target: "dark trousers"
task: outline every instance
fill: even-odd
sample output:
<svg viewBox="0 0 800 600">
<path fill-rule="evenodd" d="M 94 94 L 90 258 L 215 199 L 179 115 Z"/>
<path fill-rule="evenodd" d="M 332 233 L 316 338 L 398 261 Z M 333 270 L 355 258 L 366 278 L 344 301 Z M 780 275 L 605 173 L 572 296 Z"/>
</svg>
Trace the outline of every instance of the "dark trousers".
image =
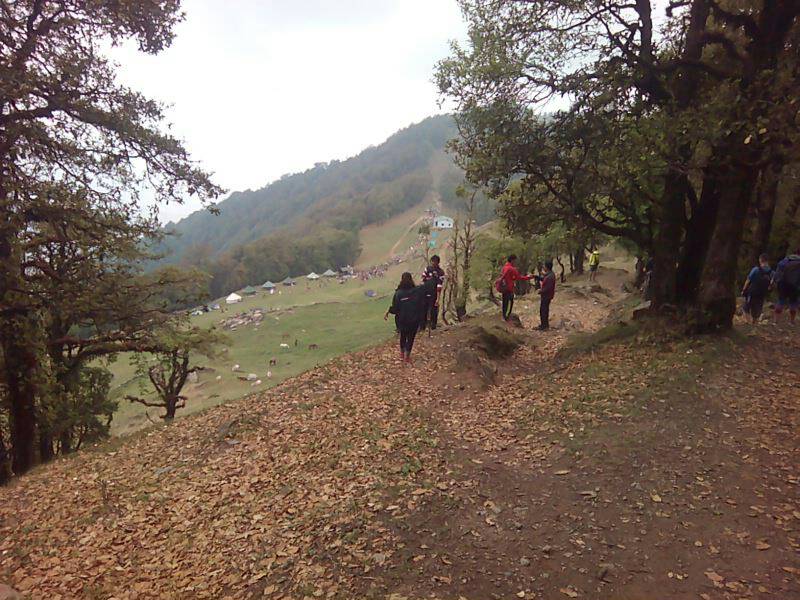
<svg viewBox="0 0 800 600">
<path fill-rule="evenodd" d="M 552 297 L 548 297 L 542 296 L 540 303 L 540 327 L 543 329 L 549 329 L 549 314 Z"/>
<path fill-rule="evenodd" d="M 399 329 L 400 333 L 400 347 L 401 351 L 410 354 L 413 347 L 414 342 L 419 326 L 418 322 L 411 325 L 401 325 Z"/>
<path fill-rule="evenodd" d="M 747 298 L 746 303 L 746 312 L 751 315 L 754 320 L 758 320 L 763 312 L 763 308 L 765 300 L 765 296 L 752 296 L 752 295 Z"/>
<path fill-rule="evenodd" d="M 436 297 L 425 297 L 425 307 L 422 320 L 419 329 L 425 329 L 427 325 L 431 330 L 435 330 L 438 322 L 438 318 L 439 308 L 436 304 Z"/>
<path fill-rule="evenodd" d="M 508 320 L 512 313 L 514 301 L 514 292 L 502 292 L 502 315 L 504 320 Z"/>
</svg>

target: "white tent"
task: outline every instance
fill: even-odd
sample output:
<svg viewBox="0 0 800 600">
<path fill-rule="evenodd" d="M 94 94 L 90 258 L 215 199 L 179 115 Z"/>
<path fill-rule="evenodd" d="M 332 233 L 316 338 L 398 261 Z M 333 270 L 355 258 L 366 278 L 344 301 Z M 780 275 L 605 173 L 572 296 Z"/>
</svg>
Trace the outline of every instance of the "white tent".
<svg viewBox="0 0 800 600">
<path fill-rule="evenodd" d="M 231 293 L 226 299 L 226 304 L 233 304 L 238 303 L 242 301 L 242 297 L 239 295 L 235 293 Z"/>
<path fill-rule="evenodd" d="M 312 272 L 307 275 L 307 279 L 312 280 L 317 280 L 321 277 L 319 275 L 314 272 Z"/>
<path fill-rule="evenodd" d="M 327 277 L 336 277 L 337 275 L 337 273 L 330 269 L 327 269 L 322 275 L 322 276 Z"/>
</svg>

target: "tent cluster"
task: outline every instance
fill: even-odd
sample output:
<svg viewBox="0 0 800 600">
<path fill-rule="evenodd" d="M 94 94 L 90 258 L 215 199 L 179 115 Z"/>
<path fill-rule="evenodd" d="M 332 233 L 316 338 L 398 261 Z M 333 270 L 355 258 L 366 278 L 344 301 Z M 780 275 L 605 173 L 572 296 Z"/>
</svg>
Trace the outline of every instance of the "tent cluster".
<svg viewBox="0 0 800 600">
<path fill-rule="evenodd" d="M 231 293 L 225 300 L 226 304 L 233 304 L 241 302 L 243 299 L 242 295 L 248 296 L 257 294 L 257 290 L 251 286 L 246 286 L 239 294 L 235 293 Z M 291 277 L 287 277 L 278 284 L 276 284 L 269 280 L 263 283 L 260 287 L 265 290 L 272 292 L 280 285 L 287 286 L 296 286 L 296 280 Z M 306 278 L 313 281 L 325 277 L 325 278 L 338 277 L 338 273 L 332 269 L 328 269 L 320 275 L 313 272 L 309 273 Z"/>
</svg>

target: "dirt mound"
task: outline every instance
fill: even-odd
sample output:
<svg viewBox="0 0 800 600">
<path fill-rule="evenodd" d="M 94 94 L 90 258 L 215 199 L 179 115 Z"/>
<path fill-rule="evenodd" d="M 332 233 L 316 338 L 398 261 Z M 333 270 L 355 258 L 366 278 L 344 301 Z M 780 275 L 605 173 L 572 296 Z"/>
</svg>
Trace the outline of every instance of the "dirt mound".
<svg viewBox="0 0 800 600">
<path fill-rule="evenodd" d="M 479 325 L 475 327 L 472 337 L 473 345 L 483 351 L 488 358 L 492 359 L 505 358 L 509 356 L 523 344 L 524 340 L 521 336 L 511 332 L 501 325 Z"/>
</svg>

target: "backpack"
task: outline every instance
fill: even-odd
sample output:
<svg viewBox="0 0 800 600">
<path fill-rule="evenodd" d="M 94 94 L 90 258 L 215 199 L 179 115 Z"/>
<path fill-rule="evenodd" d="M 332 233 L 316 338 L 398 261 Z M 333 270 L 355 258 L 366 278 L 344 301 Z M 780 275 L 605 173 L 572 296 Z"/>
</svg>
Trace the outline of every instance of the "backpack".
<svg viewBox="0 0 800 600">
<path fill-rule="evenodd" d="M 800 259 L 789 260 L 789 263 L 784 267 L 781 280 L 784 284 L 796 289 L 800 290 Z"/>
<path fill-rule="evenodd" d="M 495 282 L 495 288 L 499 293 L 503 294 L 509 292 L 508 287 L 507 280 L 502 273 L 499 278 Z"/>
<path fill-rule="evenodd" d="M 421 315 L 421 309 L 420 296 L 423 289 L 421 285 L 411 289 L 397 290 L 395 297 L 397 324 L 401 326 L 408 326 L 413 324 L 419 322 Z"/>
<path fill-rule="evenodd" d="M 765 271 L 759 267 L 757 275 L 751 282 L 747 291 L 750 296 L 759 297 L 766 296 L 771 280 L 771 271 Z"/>
</svg>

